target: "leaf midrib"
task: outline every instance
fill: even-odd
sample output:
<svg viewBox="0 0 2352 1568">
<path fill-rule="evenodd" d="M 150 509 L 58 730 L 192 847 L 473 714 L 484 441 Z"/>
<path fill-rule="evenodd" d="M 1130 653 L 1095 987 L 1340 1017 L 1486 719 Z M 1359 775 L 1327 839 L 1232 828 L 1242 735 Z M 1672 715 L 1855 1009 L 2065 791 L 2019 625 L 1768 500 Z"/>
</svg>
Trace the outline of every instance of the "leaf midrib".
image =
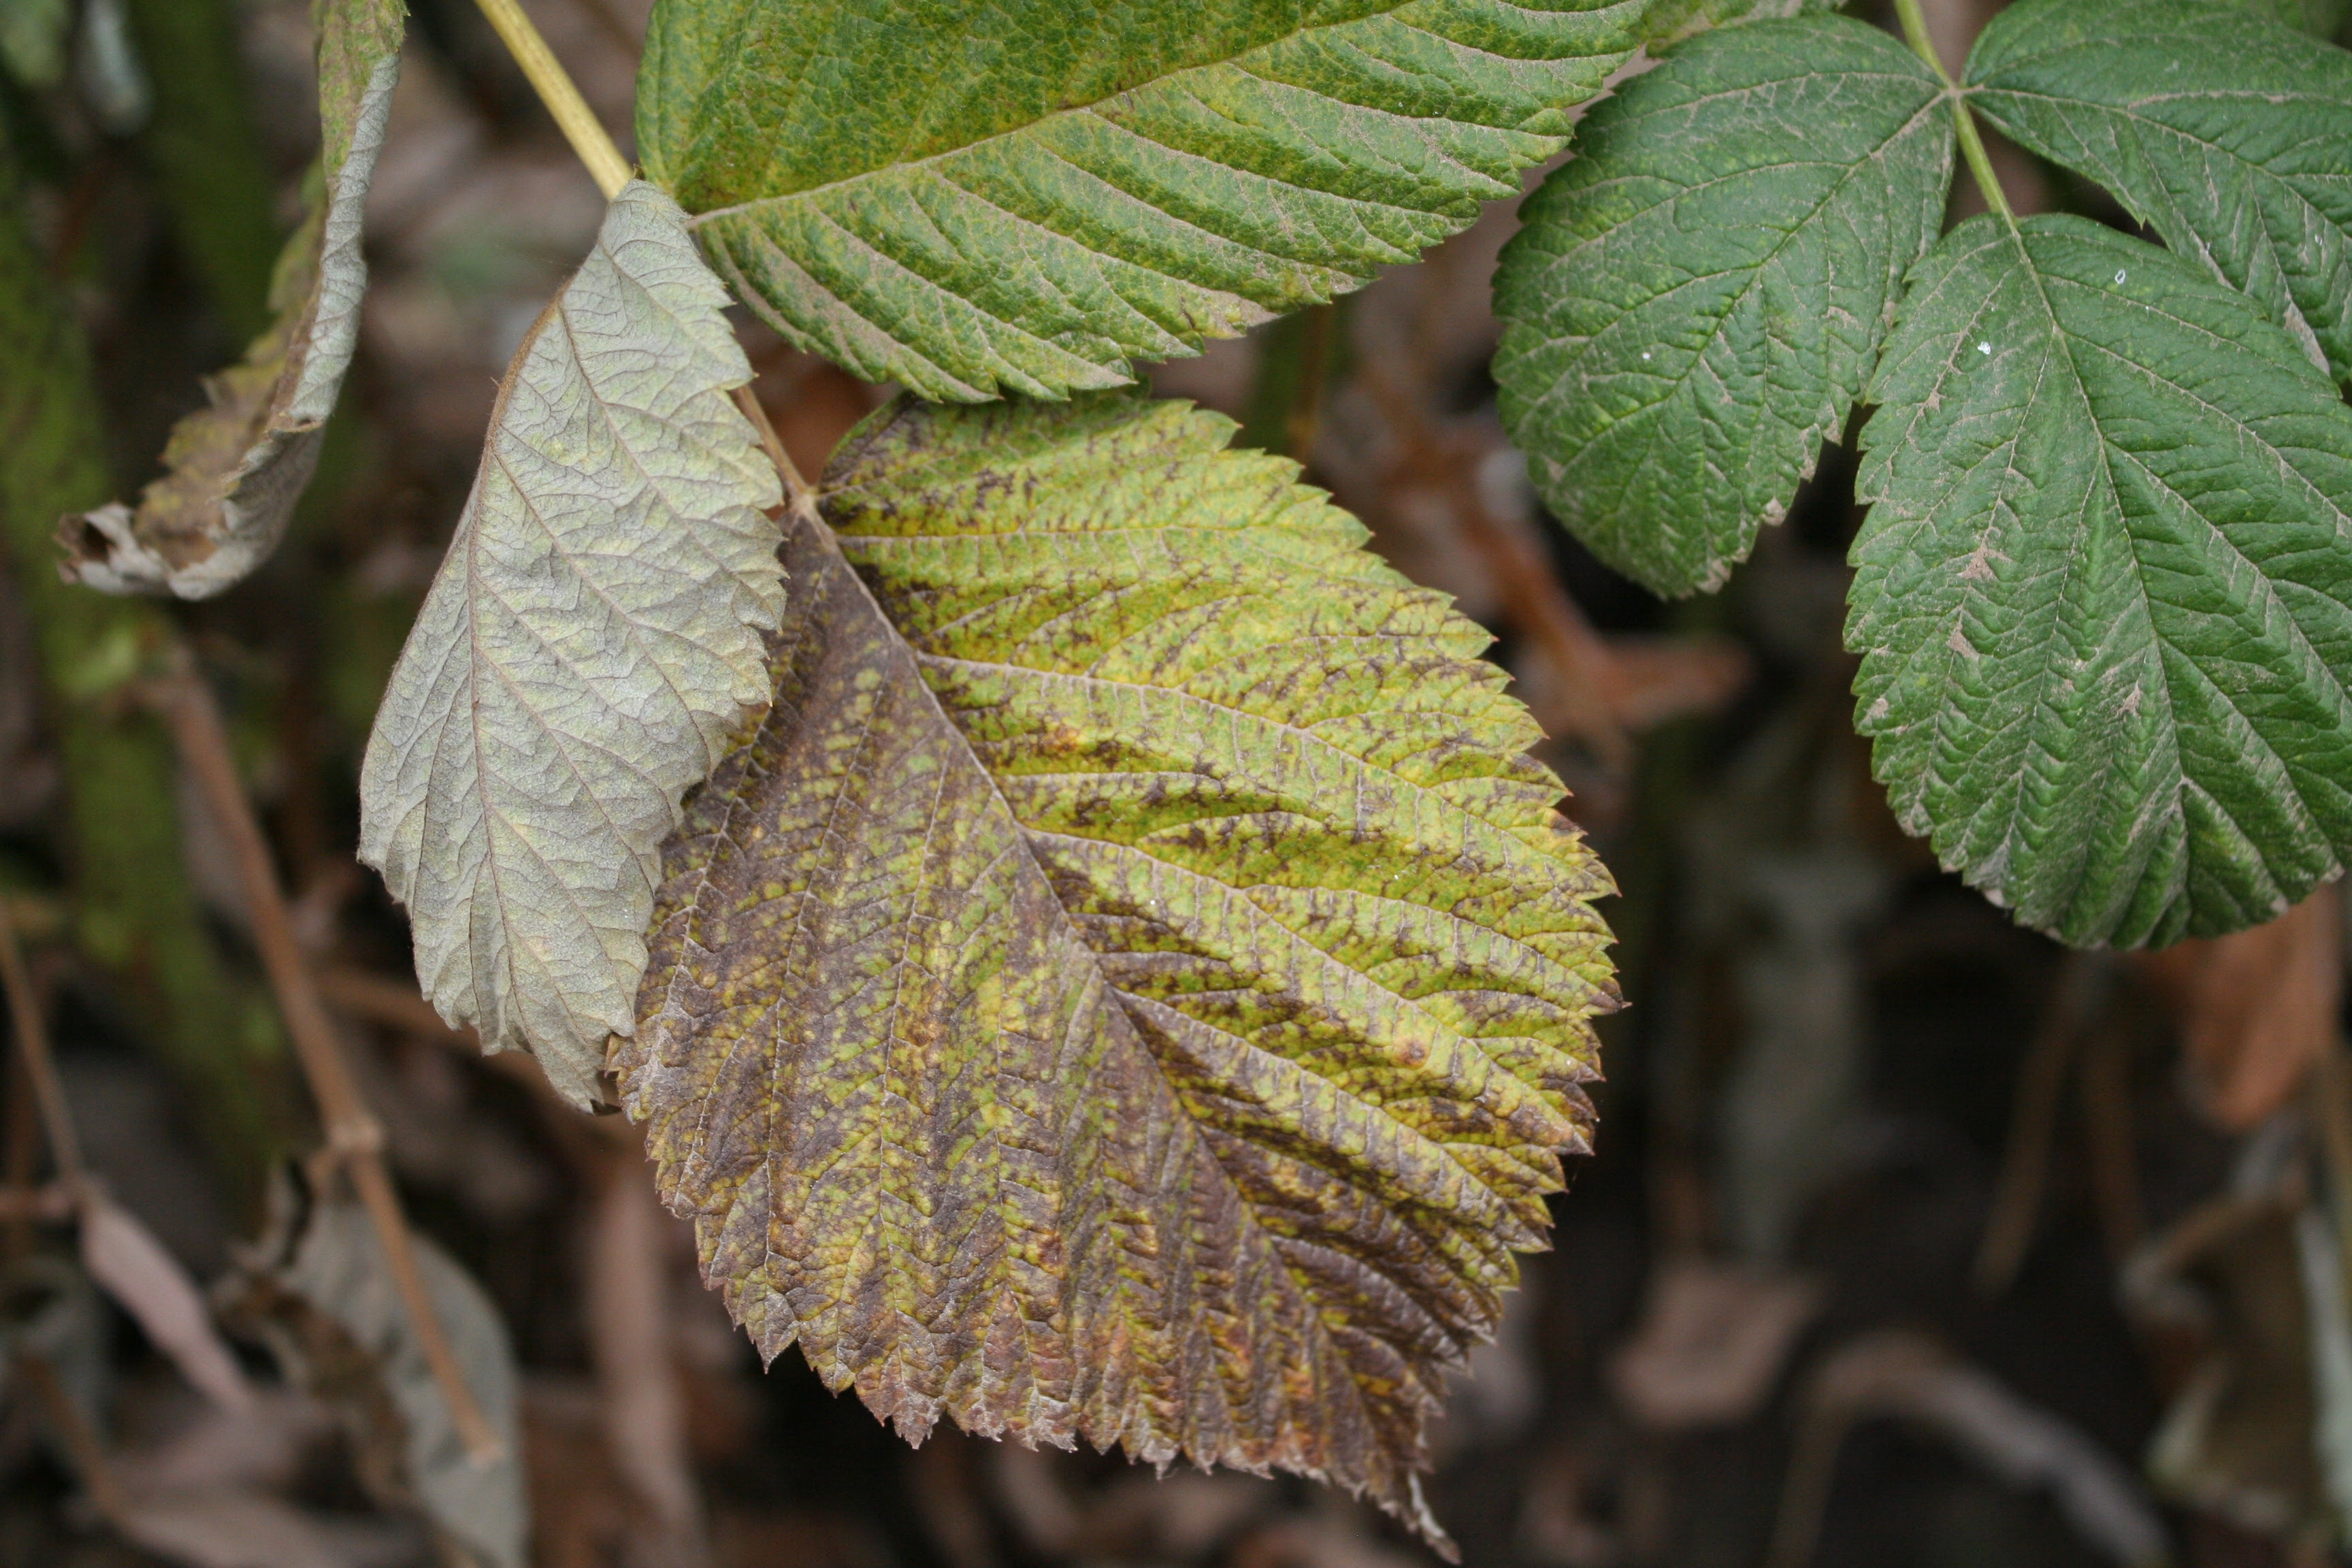
<svg viewBox="0 0 2352 1568">
<path fill-rule="evenodd" d="M 2160 657 L 2155 662 L 2168 721 L 2163 730 L 2175 791 L 2196 786 L 2235 821 L 2210 789 L 2190 776 L 2177 741 L 2184 721 L 2174 697 L 2168 656 L 2181 658 L 2192 670 L 2198 667 L 2194 656 L 2176 647 L 2164 634 L 2153 607 L 2159 602 L 2147 584 L 2147 567 L 2137 534 L 2116 491 L 2111 465 L 2117 459 L 2129 460 L 2218 539 L 2274 595 L 2276 591 L 2270 571 L 2249 556 L 2196 505 L 2147 468 L 2137 454 L 2112 442 L 2076 361 L 2074 339 L 2061 322 L 2042 273 L 2034 261 L 2021 227 L 2012 220 L 2001 224 L 2000 237 L 2011 249 L 2041 307 L 2057 352 L 2053 358 L 2063 359 L 2071 385 L 2099 439 L 2097 482 L 2106 490 L 2117 525 L 2124 533 L 2139 611 L 2147 621 L 2151 641 Z M 2286 463 L 2270 442 L 2234 416 L 2178 383 L 2161 378 L 2154 369 L 2099 343 L 2088 344 L 2197 403 L 2270 457 L 2274 466 L 2310 489 L 2310 483 L 2293 464 Z M 2331 679 L 2341 703 L 2352 703 L 2352 694 L 2311 643 L 2300 620 L 2282 605 L 2282 618 L 2293 633 L 2294 642 Z M 2147 300 L 2134 303 L 2201 336 L 2215 336 L 2212 327 L 2189 321 Z M 2038 715 L 2046 710 L 2045 694 L 2055 660 L 2041 659 L 2034 684 L 2033 710 Z M 2017 837 L 2017 812 L 2012 805 L 2003 810 L 2002 845 L 2005 849 Z M 2261 739 L 2259 726 L 2208 677 L 2208 680 L 2254 735 Z M 2065 569 L 2069 584 L 2081 549 L 2065 549 Z M 2265 739 L 2264 748 L 2280 762 L 2282 773 L 2292 779 L 2294 771 Z M 2311 816 L 2311 808 L 2297 788 L 2294 803 L 2305 816 Z M 2240 836 L 2260 854 L 2261 845 L 2240 826 Z M 1983 596 L 1973 586 L 1962 590 L 1964 599 Z M 2277 880 L 2267 855 L 2262 857 L 2266 874 Z M 1943 666 L 1948 672 L 1958 651 L 1950 649 Z M 2012 801 L 2024 785 L 2021 776 L 2010 793 Z"/>
<path fill-rule="evenodd" d="M 1058 896 L 1050 892 L 1051 879 L 1026 849 L 1026 840 L 1031 832 L 1029 826 L 1003 793 L 994 773 L 973 751 L 969 738 L 927 680 L 922 679 L 919 672 L 923 665 L 929 662 L 964 664 L 976 668 L 997 669 L 1034 679 L 1044 678 L 1053 673 L 1035 670 L 1025 667 L 996 665 L 977 661 L 955 659 L 948 656 L 927 653 L 918 649 L 899 631 L 895 622 L 884 608 L 873 589 L 840 545 L 839 539 L 829 525 L 822 521 L 803 519 L 799 525 L 824 530 L 818 537 L 822 547 L 831 552 L 854 583 L 866 609 L 873 616 L 887 639 L 904 653 L 916 672 L 917 684 L 921 688 L 922 699 L 964 760 L 986 783 L 991 799 L 1024 838 L 1024 852 L 1034 873 L 1045 879 L 1052 908 L 1079 947 L 1091 954 L 1096 951 L 1074 921 Z M 1341 757 L 1357 766 L 1377 772 L 1388 772 L 1377 764 L 1341 751 L 1321 737 L 1285 725 L 1285 730 L 1318 748 Z M 1073 679 L 1097 679 L 1102 684 L 1121 686 L 1159 696 L 1174 696 L 1202 702 L 1209 706 L 1224 709 L 1223 705 L 1168 688 L 1144 686 L 1139 683 L 1112 681 L 1101 678 L 1068 677 Z M 1458 1035 L 1457 1031 L 1426 1013 L 1419 1002 L 1396 993 L 1368 976 L 1363 976 L 1368 983 L 1386 991 L 1402 1005 L 1423 1016 L 1433 1028 Z M 1326 1079 L 1325 1082 L 1335 1090 L 1376 1114 L 1385 1117 L 1388 1113 L 1377 1105 L 1362 1100 L 1343 1087 Z M 1124 1012 L 1126 993 L 1106 975 L 1098 975 L 1107 994 L 1119 998 Z M 1449 807 L 1485 824 L 1492 830 L 1502 834 L 1505 830 L 1449 801 L 1444 803 Z M 1253 1215 L 1253 1224 L 1256 1223 L 1255 1205 L 1237 1188 L 1234 1194 L 1237 1202 Z M 1483 1189 L 1491 1190 L 1476 1173 L 1465 1168 L 1460 1171 L 1462 1175 Z M 1319 1078 L 1308 1064 L 1280 1057 L 1286 1064 Z M 1402 777 L 1391 773 L 1404 789 L 1428 793 Z M 1414 1134 L 1436 1149 L 1448 1147 L 1424 1133 Z M 1234 1036 L 1254 1051 L 1264 1051 L 1265 1047 L 1244 1037 Z M 1226 710 L 1264 722 L 1262 716 L 1247 714 L 1245 710 L 1232 709 Z M 1152 1056 L 1150 1047 L 1139 1038 L 1136 1043 L 1148 1058 Z M 1506 1070 L 1496 1066 L 1494 1070 L 1500 1072 Z M 1170 1086 L 1170 1093 L 1175 1093 L 1174 1086 Z M 1266 1235 L 1277 1234 L 1269 1230 Z"/>
<path fill-rule="evenodd" d="M 914 670 L 921 699 L 953 746 L 984 783 L 991 799 L 1023 838 L 1021 853 L 1031 873 L 1045 879 L 1048 905 L 1078 949 L 1093 955 L 1096 952 L 1071 917 L 1027 846 L 1028 827 L 1003 795 L 993 772 L 972 752 L 970 740 L 919 671 L 924 657 L 908 643 L 845 552 L 832 528 L 817 517 L 802 516 L 794 525 L 814 531 L 813 537 L 819 548 L 832 554 L 886 640 L 905 655 Z M 1285 1277 L 1304 1300 L 1313 1297 L 1286 1256 L 1283 1246 L 1290 1240 L 1263 1223 L 1254 1202 L 1240 1188 L 1213 1151 L 1207 1162 L 1231 1193 L 1236 1210 L 1265 1240 L 1269 1254 L 1282 1262 Z M 1181 1110 L 1181 1094 L 1157 1066 L 1157 1058 L 1128 1011 L 1127 993 L 1097 970 L 1097 976 L 1106 996 L 1117 999 L 1123 1026 L 1130 1033 L 1130 1046 L 1154 1065 L 1154 1077 Z M 1475 1172 L 1461 1166 L 1447 1146 L 1424 1134 L 1416 1134 L 1423 1143 L 1442 1152 L 1466 1181 L 1491 1194 L 1491 1190 Z M 1333 1341 L 1318 1315 L 1308 1314 L 1315 1333 L 1343 1365 L 1353 1364 L 1343 1347 Z M 1342 1086 L 1325 1079 L 1331 1090 L 1384 1118 L 1386 1111 L 1361 1100 Z M 1349 1398 L 1363 1411 L 1367 1395 L 1360 1380 L 1351 1375 L 1348 1380 Z M 1194 1138 L 1203 1132 L 1187 1111 L 1182 1119 Z M 1285 1063 L 1318 1079 L 1309 1065 L 1285 1059 Z M 1234 1037 L 1254 1052 L 1265 1048 L 1242 1037 Z M 1421 1011 L 1418 1002 L 1399 996 L 1401 1005 Z"/>
</svg>

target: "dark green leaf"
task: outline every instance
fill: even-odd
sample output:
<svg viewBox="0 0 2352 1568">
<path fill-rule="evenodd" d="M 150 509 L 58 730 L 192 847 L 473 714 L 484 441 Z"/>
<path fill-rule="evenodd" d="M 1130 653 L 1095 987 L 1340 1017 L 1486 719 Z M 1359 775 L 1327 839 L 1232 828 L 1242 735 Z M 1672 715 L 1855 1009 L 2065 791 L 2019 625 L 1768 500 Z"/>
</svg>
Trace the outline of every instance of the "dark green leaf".
<svg viewBox="0 0 2352 1568">
<path fill-rule="evenodd" d="M 2266 921 L 2341 868 L 2352 825 L 2352 413 L 2285 332 L 2196 265 L 2080 218 L 2027 219 L 2021 236 L 1982 217 L 1948 235 L 1921 264 L 1874 387 L 1858 493 L 1874 507 L 1857 543 L 1848 644 L 1862 655 L 1858 719 L 1903 824 L 1932 837 L 1942 859 L 2030 923 L 2077 943 L 2162 942 Z"/>
<path fill-rule="evenodd" d="M 1979 41 L 1969 66 L 1973 105 L 2017 142 L 2105 185 L 2172 248 L 2248 294 L 2345 380 L 2352 380 L 2352 54 L 2210 0 L 2026 0 L 1998 17 Z"/>
<path fill-rule="evenodd" d="M 1866 383 L 1907 269 L 1932 242 L 1942 219 L 1953 144 L 1953 121 L 1934 73 L 1892 37 L 1832 15 L 1757 24 L 1697 37 L 1591 115 L 1576 156 L 1529 200 L 1496 276 L 1496 309 L 1507 328 L 1496 366 L 1504 417 L 1549 507 L 1610 564 L 1664 594 L 1715 588 L 1751 548 L 1760 525 L 1778 521 Z"/>
</svg>

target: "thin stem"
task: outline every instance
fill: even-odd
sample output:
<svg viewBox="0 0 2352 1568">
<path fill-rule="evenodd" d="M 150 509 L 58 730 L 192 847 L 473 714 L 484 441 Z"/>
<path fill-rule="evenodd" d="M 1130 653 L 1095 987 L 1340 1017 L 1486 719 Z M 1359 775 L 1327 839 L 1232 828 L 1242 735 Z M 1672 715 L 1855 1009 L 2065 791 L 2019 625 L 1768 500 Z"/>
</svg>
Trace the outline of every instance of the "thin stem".
<svg viewBox="0 0 2352 1568">
<path fill-rule="evenodd" d="M 1999 215 L 2013 232 L 2018 223 L 1972 115 L 1967 106 L 1965 94 L 1954 91 L 1952 101 L 1959 144 L 1972 175 L 1989 208 Z"/>
<path fill-rule="evenodd" d="M 6 1001 L 19 1049 L 40 1112 L 58 1173 L 68 1189 L 78 1194 L 84 1190 L 86 1171 L 76 1129 L 67 1106 L 39 1004 L 17 940 L 13 914 L 5 900 L 0 900 L 0 986 L 5 986 Z"/>
<path fill-rule="evenodd" d="M 383 1160 L 382 1128 L 366 1108 L 306 961 L 262 829 L 239 778 L 217 704 L 184 648 L 175 648 L 161 705 L 186 766 L 230 846 L 260 958 L 325 1125 L 327 1153 L 347 1169 L 377 1236 L 421 1349 L 469 1455 L 479 1465 L 501 1458 L 505 1447 L 478 1403 L 447 1342 L 418 1268 L 412 1240 Z"/>
<path fill-rule="evenodd" d="M 2352 1287 L 2352 1068 L 2339 1041 L 2332 1038 L 2322 1048 L 2308 1079 L 2309 1110 L 2317 1126 L 2328 1200 L 2326 1207 L 2336 1229 L 2340 1268 L 2344 1270 L 2348 1287 Z"/>
<path fill-rule="evenodd" d="M 1957 86 L 1936 48 L 1918 0 L 1895 0 L 1895 9 L 1905 38 L 1923 60 L 1931 68 L 1947 89 Z"/>
<path fill-rule="evenodd" d="M 34 1221 L 59 1223 L 75 1217 L 77 1193 L 62 1182 L 41 1185 L 0 1184 L 0 1219 L 14 1224 L 28 1224 Z"/>
<path fill-rule="evenodd" d="M 128 1500 L 95 1427 L 62 1384 L 45 1357 L 26 1353 L 17 1362 L 18 1373 L 58 1436 L 100 1514 L 110 1524 L 118 1524 L 128 1513 Z"/>
<path fill-rule="evenodd" d="M 787 507 L 797 516 L 812 519 L 816 518 L 814 493 L 782 444 L 762 405 L 749 385 L 734 388 L 733 396 L 740 409 L 753 426 L 765 452 L 777 471 L 784 489 Z"/>
<path fill-rule="evenodd" d="M 2107 1002 L 2113 978 L 2109 963 L 2097 954 L 2070 953 L 2065 958 L 2018 1080 L 2007 1145 L 1994 1198 L 1972 1270 L 1972 1282 L 1979 1298 L 1995 1299 L 2012 1284 L 2034 1235 L 2066 1080 L 2085 1032 Z"/>
<path fill-rule="evenodd" d="M 515 0 L 477 0 L 480 7 L 608 201 L 618 194 L 631 177 L 630 166 L 532 23 Z"/>
<path fill-rule="evenodd" d="M 1920 58 L 1932 68 L 1950 96 L 1958 142 L 1965 160 L 1989 209 L 1998 214 L 2012 231 L 2017 227 L 2017 221 L 1966 100 L 1967 93 L 1953 79 L 1935 47 L 1918 0 L 1895 0 L 1895 8 L 1905 37 Z"/>
<path fill-rule="evenodd" d="M 1309 463 L 1321 422 L 1325 390 L 1330 374 L 1329 358 L 1331 329 L 1339 307 L 1328 301 L 1302 312 L 1297 381 L 1284 430 L 1286 455 L 1303 465 Z"/>
</svg>

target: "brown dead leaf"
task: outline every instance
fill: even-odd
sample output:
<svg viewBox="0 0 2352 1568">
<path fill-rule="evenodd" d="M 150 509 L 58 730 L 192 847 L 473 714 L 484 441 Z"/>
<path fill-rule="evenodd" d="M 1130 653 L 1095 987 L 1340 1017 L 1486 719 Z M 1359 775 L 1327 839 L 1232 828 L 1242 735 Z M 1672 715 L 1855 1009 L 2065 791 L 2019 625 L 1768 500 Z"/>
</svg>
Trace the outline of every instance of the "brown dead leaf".
<svg viewBox="0 0 2352 1568">
<path fill-rule="evenodd" d="M 2147 1466 L 2157 1485 L 2176 1500 L 2215 1515 L 2239 1529 L 2275 1540 L 2293 1540 L 2325 1519 L 2324 1488 L 2313 1444 L 2315 1419 L 2310 1313 L 2303 1288 L 2293 1194 L 2219 1198 L 2198 1206 L 2141 1250 L 2123 1274 L 2123 1302 L 2141 1330 L 2189 1342 L 2189 1366 L 2151 1443 Z"/>
<path fill-rule="evenodd" d="M 2337 1029 L 2343 982 L 2340 888 L 2330 884 L 2273 921 L 2224 937 L 2187 941 L 2143 960 L 2148 976 L 2172 1002 L 2205 1115 L 2223 1130 L 2242 1133 L 2263 1122 L 2292 1095 Z"/>
<path fill-rule="evenodd" d="M 201 1294 L 176 1260 L 135 1217 L 95 1190 L 86 1194 L 81 1205 L 80 1247 L 83 1264 L 91 1277 L 138 1321 L 151 1342 L 177 1365 L 189 1383 L 226 1409 L 243 1411 L 252 1405 L 252 1393 L 236 1360 L 215 1331 Z"/>
<path fill-rule="evenodd" d="M 292 1504 L 264 1492 L 231 1488 L 141 1495 L 125 1500 L 112 1521 L 121 1533 L 146 1550 L 187 1568 L 362 1568 L 383 1558 L 365 1552 L 366 1542 L 345 1540 Z"/>
<path fill-rule="evenodd" d="M 249 347 L 243 361 L 205 384 L 209 405 L 179 421 L 163 455 L 167 472 L 148 486 L 135 511 L 119 502 L 62 521 L 59 536 L 67 578 L 109 593 L 210 598 L 242 581 L 274 553 L 317 464 L 328 420 L 356 344 L 367 269 L 361 245 L 362 216 L 399 72 L 404 8 L 393 0 L 344 0 L 318 6 L 321 152 L 310 210 L 280 258 L 270 289 L 271 324 Z"/>
<path fill-rule="evenodd" d="M 1798 1335 L 1821 1304 L 1819 1289 L 1809 1280 L 1726 1262 L 1692 1258 L 1666 1263 L 1652 1284 L 1646 1310 L 1635 1335 L 1609 1366 L 1609 1382 L 1627 1411 L 1648 1426 L 1667 1430 L 1739 1422 L 1754 1413 L 1767 1397 Z"/>
<path fill-rule="evenodd" d="M 1622 727 L 1637 733 L 1675 719 L 1717 710 L 1740 691 L 1753 676 L 1753 664 L 1742 646 L 1734 638 L 1714 635 L 1674 636 L 1620 635 L 1604 638 L 1610 656 L 1604 676 L 1603 700 Z"/>
</svg>

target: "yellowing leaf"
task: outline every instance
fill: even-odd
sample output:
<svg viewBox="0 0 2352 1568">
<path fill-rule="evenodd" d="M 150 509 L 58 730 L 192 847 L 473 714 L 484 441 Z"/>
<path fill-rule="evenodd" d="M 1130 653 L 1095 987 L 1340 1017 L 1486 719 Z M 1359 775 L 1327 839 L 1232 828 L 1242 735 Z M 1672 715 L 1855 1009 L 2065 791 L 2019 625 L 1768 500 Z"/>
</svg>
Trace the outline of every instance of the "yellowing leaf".
<svg viewBox="0 0 2352 1568">
<path fill-rule="evenodd" d="M 355 347 L 366 277 L 360 222 L 398 73 L 404 12 L 400 0 L 317 0 L 321 134 L 320 177 L 305 220 L 282 252 L 271 287 L 272 325 L 248 348 L 245 360 L 207 384 L 211 405 L 181 420 L 163 454 L 168 472 L 147 487 L 136 512 L 118 502 L 63 521 L 59 536 L 68 574 L 103 592 L 210 598 L 246 578 L 275 552 L 317 461 L 325 426 Z"/>
<path fill-rule="evenodd" d="M 615 198 L 593 254 L 526 338 L 502 387 L 474 493 L 382 701 L 362 773 L 362 854 L 409 909 L 420 984 L 446 1019 L 477 1026 L 488 1049 L 532 1048 L 559 1089 L 579 1103 L 593 1100 L 609 1032 L 629 1032 L 664 837 L 677 822 L 680 793 L 706 773 L 767 689 L 760 632 L 776 626 L 782 605 L 776 527 L 762 513 L 781 499 L 776 475 L 727 394 L 751 375 L 723 314 L 725 291 L 699 258 L 675 202 L 635 181 Z"/>
<path fill-rule="evenodd" d="M 824 521 L 789 525 L 795 613 L 772 642 L 773 702 L 762 724 L 696 795 L 668 846 L 636 1036 L 614 1052 L 627 1110 L 647 1122 L 664 1197 L 696 1220 L 705 1269 L 767 1356 L 797 1342 L 821 1375 L 918 1437 L 944 1412 L 971 1432 L 1320 1477 L 1365 1492 L 1440 1540 L 1418 1497 L 1422 1427 L 1447 1368 L 1492 1327 L 1518 1249 L 1540 1246 L 1561 1152 L 1584 1146 L 1595 1058 L 1590 1016 L 1613 1005 L 1599 864 L 1553 809 L 1560 785 L 1524 752 L 1539 732 L 1481 655 L 1487 635 L 1360 547 L 1364 531 L 1277 458 L 1223 449 L 1229 421 L 1116 395 L 965 408 L 896 405 L 849 437 L 824 481 Z"/>
</svg>

